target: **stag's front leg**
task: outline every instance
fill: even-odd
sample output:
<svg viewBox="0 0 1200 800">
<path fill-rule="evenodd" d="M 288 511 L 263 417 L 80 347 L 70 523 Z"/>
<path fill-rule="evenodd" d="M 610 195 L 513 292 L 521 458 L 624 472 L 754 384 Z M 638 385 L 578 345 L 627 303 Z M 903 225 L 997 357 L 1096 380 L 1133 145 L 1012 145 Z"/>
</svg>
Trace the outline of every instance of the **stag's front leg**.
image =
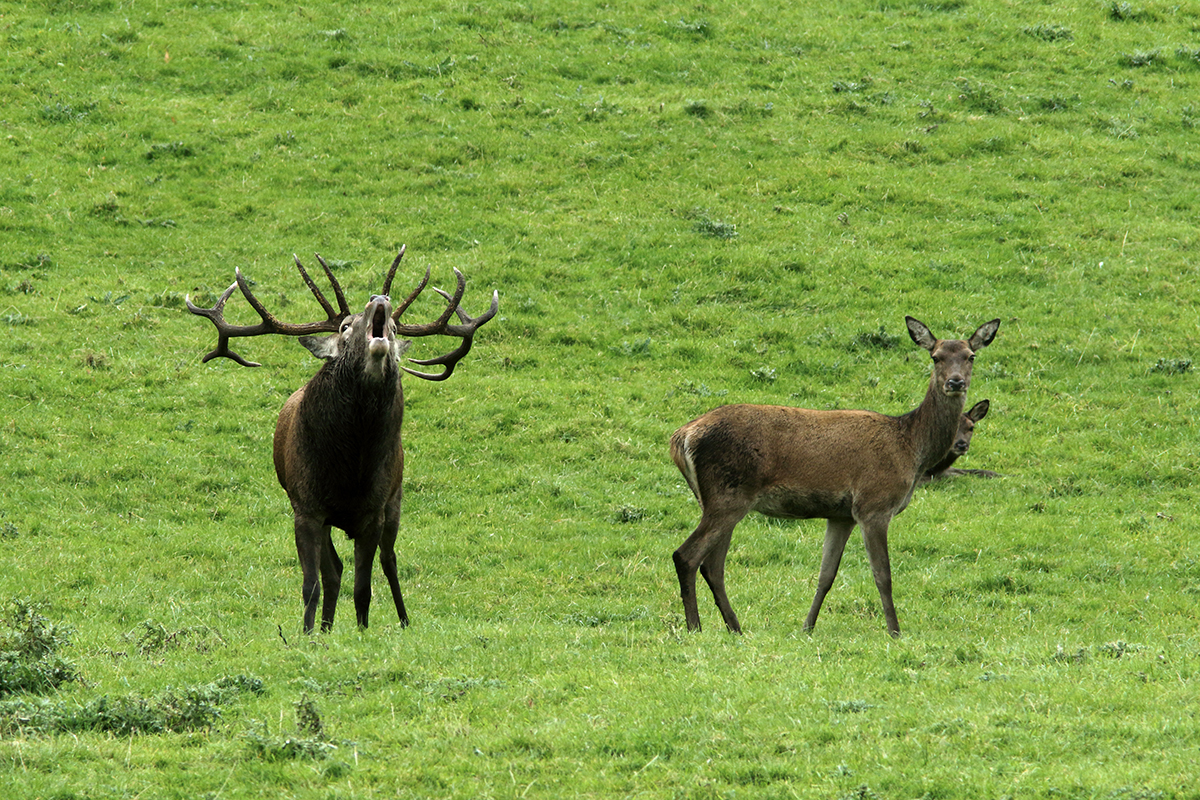
<svg viewBox="0 0 1200 800">
<path fill-rule="evenodd" d="M 354 537 L 355 547 L 355 569 L 354 600 L 358 626 L 367 629 L 370 603 L 372 598 L 371 577 L 376 551 L 379 545 L 381 534 L 381 523 L 374 522 L 358 532 Z"/>
<path fill-rule="evenodd" d="M 304 604 L 303 629 L 305 633 L 313 633 L 317 606 L 321 596 L 321 577 L 325 578 L 326 595 L 322 625 L 326 630 L 332 623 L 333 613 L 340 587 L 340 561 L 336 570 L 330 570 L 329 565 L 337 559 L 335 553 L 330 560 L 326 546 L 330 541 L 330 532 L 328 527 L 310 517 L 296 514 L 294 525 L 296 546 L 302 572 L 302 600 Z"/>
</svg>

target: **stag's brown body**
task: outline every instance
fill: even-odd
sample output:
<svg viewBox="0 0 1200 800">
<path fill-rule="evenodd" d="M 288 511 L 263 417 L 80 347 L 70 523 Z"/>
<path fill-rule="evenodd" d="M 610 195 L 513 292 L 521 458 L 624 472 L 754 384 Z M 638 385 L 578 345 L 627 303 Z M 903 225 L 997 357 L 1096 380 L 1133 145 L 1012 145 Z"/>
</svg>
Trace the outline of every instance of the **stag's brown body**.
<svg viewBox="0 0 1200 800">
<path fill-rule="evenodd" d="M 322 628 L 331 627 L 340 589 L 342 566 L 331 539 L 331 526 L 342 529 L 355 544 L 355 603 L 357 623 L 366 628 L 371 597 L 370 576 L 376 549 L 402 626 L 409 624 L 399 584 L 395 547 L 402 501 L 403 449 L 401 434 L 403 399 L 398 362 L 399 349 L 393 335 L 388 347 L 373 355 L 352 324 L 340 342 L 347 350 L 328 360 L 313 378 L 290 397 L 279 414 L 274 439 L 274 462 L 277 476 L 293 507 L 296 544 L 303 573 L 302 596 L 305 600 L 305 630 L 313 629 L 317 599 L 323 589 Z M 383 297 L 371 301 L 383 311 L 391 311 Z"/>
<path fill-rule="evenodd" d="M 454 296 L 434 289 L 450 302 L 436 322 L 412 325 L 399 323 L 400 317 L 425 286 L 429 275 L 394 311 L 387 293 L 404 252 L 402 248 L 385 280 L 382 294 L 372 297 L 363 312 L 351 315 L 339 285 L 324 261 L 317 256 L 336 293 L 339 309 L 333 309 L 296 259 L 301 275 L 328 315 L 325 321 L 299 324 L 280 323 L 254 297 L 241 273 L 212 309 L 200 309 L 188 302 L 189 311 L 210 319 L 219 331 L 218 345 L 204 360 L 222 356 L 247 366 L 258 366 L 229 350 L 229 338 L 273 333 L 300 336 L 300 343 L 326 363 L 306 385 L 292 394 L 279 414 L 274 439 L 275 471 L 293 507 L 295 542 L 302 570 L 303 628 L 307 632 L 314 630 L 317 605 L 321 603 L 322 630 L 332 627 L 344 568 L 332 541 L 331 528 L 341 528 L 355 544 L 354 600 L 358 625 L 367 627 L 371 594 L 370 580 L 376 551 L 389 584 L 401 626 L 409 623 L 399 584 L 395 548 L 401 508 L 404 455 L 401 433 L 403 414 L 400 358 L 408 343 L 396 337 L 442 335 L 461 337 L 461 345 L 449 354 L 414 363 L 443 365 L 443 372 L 430 374 L 402 369 L 427 380 L 444 380 L 470 349 L 475 331 L 497 313 L 498 295 L 494 292 L 490 310 L 473 319 L 459 307 L 466 281 L 455 269 L 458 285 Z M 229 325 L 223 318 L 223 305 L 238 287 L 263 320 L 258 325 Z M 309 336 L 318 332 L 333 333 L 326 337 Z M 456 314 L 461 324 L 447 323 Z"/>
<path fill-rule="evenodd" d="M 729 631 L 740 632 L 740 624 L 725 591 L 724 566 L 734 527 L 750 510 L 782 518 L 824 518 L 828 520 L 816 596 L 805 624 L 811 630 L 834 579 L 849 535 L 856 524 L 860 524 L 889 632 L 900 634 L 893 601 L 886 533 L 891 519 L 907 506 L 919 479 L 949 451 L 959 427 L 975 351 L 991 342 L 1000 320 L 984 324 L 969 340 L 937 340 L 921 322 L 908 317 L 911 338 L 933 355 L 934 371 L 924 401 L 914 410 L 898 418 L 869 411 L 828 411 L 745 404 L 720 407 L 684 425 L 671 436 L 671 454 L 701 506 L 701 523 L 673 555 L 689 630 L 700 629 L 695 586 L 697 569 L 704 576 Z"/>
</svg>

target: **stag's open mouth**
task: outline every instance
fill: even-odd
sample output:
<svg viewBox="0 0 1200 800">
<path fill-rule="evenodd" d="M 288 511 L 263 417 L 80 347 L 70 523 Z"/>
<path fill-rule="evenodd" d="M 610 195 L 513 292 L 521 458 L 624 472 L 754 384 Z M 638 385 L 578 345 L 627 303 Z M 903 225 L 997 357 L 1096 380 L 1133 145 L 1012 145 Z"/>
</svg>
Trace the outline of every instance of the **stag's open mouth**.
<svg viewBox="0 0 1200 800">
<path fill-rule="evenodd" d="M 390 317 L 390 306 L 385 299 L 381 302 L 375 302 L 373 310 L 367 308 L 370 315 L 367 348 L 368 352 L 374 359 L 383 359 L 391 350 L 391 343 L 388 337 Z"/>
<path fill-rule="evenodd" d="M 373 338 L 386 338 L 387 324 L 389 317 L 388 311 L 384 303 L 377 303 L 371 322 L 372 328 L 371 334 Z"/>
</svg>

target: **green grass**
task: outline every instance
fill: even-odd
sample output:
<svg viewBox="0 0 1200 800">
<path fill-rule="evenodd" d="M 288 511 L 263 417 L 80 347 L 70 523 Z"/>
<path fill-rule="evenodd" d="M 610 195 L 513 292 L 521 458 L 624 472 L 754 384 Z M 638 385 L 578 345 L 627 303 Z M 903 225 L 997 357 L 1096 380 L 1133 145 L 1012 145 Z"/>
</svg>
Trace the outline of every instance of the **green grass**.
<svg viewBox="0 0 1200 800">
<path fill-rule="evenodd" d="M 1197 146 L 1200 9 L 1193 4 L 884 1 L 810 4 L 429 3 L 416 7 L 48 0 L 0 7 L 0 534 L 6 565 L 0 572 L 0 791 L 6 797 L 423 797 L 1196 798 L 1200 669 L 1197 447 L 1200 242 Z M 290 322 L 320 318 L 290 259 L 322 253 L 357 304 L 376 291 L 400 244 L 409 246 L 397 296 L 429 266 L 443 287 L 462 269 L 472 314 L 499 288 L 501 309 L 448 383 L 406 382 L 406 500 L 398 548 L 411 628 L 392 622 L 380 574 L 371 629 L 358 632 L 346 597 L 331 634 L 304 638 L 289 507 L 270 466 L 270 438 L 279 406 L 318 366 L 295 342 L 254 339 L 239 350 L 263 368 L 198 362 L 216 338 L 182 301 L 211 302 L 241 267 L 265 302 Z M 665 447 L 674 428 L 720 403 L 748 401 L 904 413 L 923 396 L 929 362 L 904 336 L 905 313 L 955 337 L 998 315 L 1001 330 L 976 364 L 971 400 L 992 400 L 962 466 L 997 470 L 1001 481 L 958 480 L 925 488 L 892 527 L 891 548 L 902 640 L 887 637 L 862 547 L 853 544 L 813 635 L 801 631 L 819 564 L 821 523 L 747 519 L 736 530 L 727 581 L 746 636 L 730 637 L 705 596 L 702 634 L 685 633 L 671 557 L 699 514 Z M 428 358 L 447 343 L 418 341 L 409 355 Z M 419 320 L 438 313 L 432 296 L 408 312 Z"/>
</svg>

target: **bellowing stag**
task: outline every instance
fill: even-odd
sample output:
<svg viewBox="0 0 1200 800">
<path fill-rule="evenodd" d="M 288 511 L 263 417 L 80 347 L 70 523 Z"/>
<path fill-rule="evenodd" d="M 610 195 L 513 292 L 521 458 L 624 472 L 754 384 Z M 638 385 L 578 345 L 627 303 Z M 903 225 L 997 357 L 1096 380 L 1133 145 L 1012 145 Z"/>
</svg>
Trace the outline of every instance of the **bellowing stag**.
<svg viewBox="0 0 1200 800">
<path fill-rule="evenodd" d="M 489 310 L 473 319 L 460 306 L 466 280 L 456 268 L 457 288 L 453 296 L 434 287 L 449 303 L 435 321 L 421 324 L 401 323 L 401 316 L 426 286 L 430 272 L 404 301 L 394 308 L 387 294 L 405 250 L 402 246 L 387 275 L 381 293 L 372 297 L 361 314 L 351 314 L 340 285 L 322 257 L 316 256 L 335 293 L 338 308 L 332 307 L 296 257 L 294 261 L 304 281 L 327 315 L 325 320 L 295 324 L 281 322 L 255 297 L 241 271 L 212 308 L 200 308 L 187 301 L 190 312 L 208 318 L 218 329 L 218 344 L 202 361 L 225 356 L 244 366 L 258 366 L 229 349 L 230 338 L 275 334 L 300 337 L 299 342 L 325 362 L 315 376 L 287 400 L 278 418 L 273 447 L 275 470 L 293 508 L 296 546 L 303 575 L 304 632 L 312 632 L 323 583 L 322 631 L 332 628 L 343 568 L 331 539 L 331 527 L 341 528 L 355 544 L 354 598 L 358 625 L 366 628 L 371 597 L 370 579 L 377 548 L 402 627 L 409 624 L 397 575 L 395 547 L 401 508 L 404 455 L 401 437 L 403 402 L 400 369 L 429 381 L 445 380 L 471 348 L 476 330 L 497 314 L 499 293 L 494 292 Z M 399 360 L 410 343 L 397 337 L 456 336 L 462 343 L 448 354 L 412 363 L 442 366 L 441 372 L 426 373 L 399 366 Z M 224 305 L 237 288 L 262 319 L 254 325 L 234 325 L 224 321 Z"/>
</svg>

